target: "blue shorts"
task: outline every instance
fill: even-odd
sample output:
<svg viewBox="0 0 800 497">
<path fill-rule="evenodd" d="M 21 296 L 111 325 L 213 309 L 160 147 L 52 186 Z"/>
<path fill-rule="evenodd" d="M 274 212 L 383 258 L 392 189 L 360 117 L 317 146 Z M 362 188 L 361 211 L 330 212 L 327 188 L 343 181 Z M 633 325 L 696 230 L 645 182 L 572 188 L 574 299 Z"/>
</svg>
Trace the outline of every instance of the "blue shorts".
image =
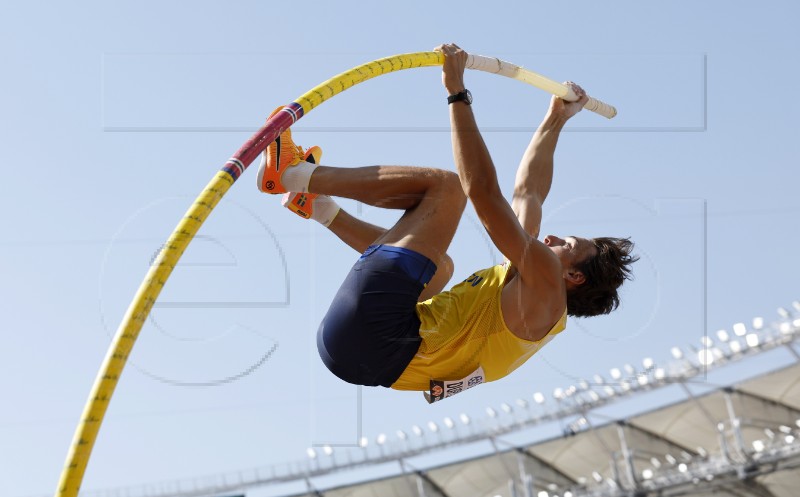
<svg viewBox="0 0 800 497">
<path fill-rule="evenodd" d="M 415 309 L 419 296 L 436 271 L 436 265 L 426 257 L 414 251 L 393 246 L 380 245 L 369 247 L 355 264 L 341 286 L 318 331 L 317 344 L 322 361 L 334 375 L 347 382 L 360 385 L 390 387 L 400 376 L 416 353 L 421 343 L 419 332 L 420 322 Z"/>
</svg>

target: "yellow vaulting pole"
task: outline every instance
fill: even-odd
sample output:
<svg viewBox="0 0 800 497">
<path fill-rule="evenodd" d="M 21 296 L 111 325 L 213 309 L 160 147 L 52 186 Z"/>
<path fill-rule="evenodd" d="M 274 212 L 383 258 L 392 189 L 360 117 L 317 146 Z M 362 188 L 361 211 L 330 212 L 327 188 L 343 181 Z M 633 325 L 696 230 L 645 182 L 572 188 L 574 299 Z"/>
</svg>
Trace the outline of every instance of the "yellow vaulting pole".
<svg viewBox="0 0 800 497">
<path fill-rule="evenodd" d="M 145 276 L 116 333 L 99 371 L 78 425 L 61 476 L 56 496 L 77 496 L 92 449 L 115 388 L 142 327 L 166 281 L 186 248 L 212 210 L 235 181 L 228 173 L 219 171 L 197 198 L 164 245 Z"/>
<path fill-rule="evenodd" d="M 74 435 L 55 495 L 59 497 L 77 497 L 102 422 L 118 382 L 141 329 L 166 282 L 184 252 L 205 221 L 227 191 L 258 155 L 284 131 L 305 114 L 334 96 L 364 81 L 391 72 L 420 67 L 442 65 L 445 56 L 437 52 L 421 52 L 393 56 L 366 63 L 334 77 L 311 89 L 268 120 L 263 127 L 246 142 L 211 180 L 193 203 L 163 246 L 147 273 L 117 330 L 95 380 Z M 525 79 L 531 72 L 505 62 L 480 56 L 470 56 L 484 66 L 476 65 L 472 68 L 496 73 L 538 86 L 545 86 Z M 549 91 L 563 91 L 563 85 L 554 82 Z M 503 71 L 493 70 L 503 64 Z"/>
</svg>

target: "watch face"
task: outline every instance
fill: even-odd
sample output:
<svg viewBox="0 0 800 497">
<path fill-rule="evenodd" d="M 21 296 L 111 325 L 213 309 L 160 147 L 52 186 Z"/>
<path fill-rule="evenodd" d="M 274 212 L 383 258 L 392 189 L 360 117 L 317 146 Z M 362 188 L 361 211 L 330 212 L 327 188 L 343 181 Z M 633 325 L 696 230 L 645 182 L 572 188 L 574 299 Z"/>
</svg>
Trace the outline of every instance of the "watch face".
<svg viewBox="0 0 800 497">
<path fill-rule="evenodd" d="M 471 104 L 472 102 L 472 96 L 470 91 L 469 90 L 465 90 L 465 95 L 464 99 L 467 104 Z"/>
</svg>

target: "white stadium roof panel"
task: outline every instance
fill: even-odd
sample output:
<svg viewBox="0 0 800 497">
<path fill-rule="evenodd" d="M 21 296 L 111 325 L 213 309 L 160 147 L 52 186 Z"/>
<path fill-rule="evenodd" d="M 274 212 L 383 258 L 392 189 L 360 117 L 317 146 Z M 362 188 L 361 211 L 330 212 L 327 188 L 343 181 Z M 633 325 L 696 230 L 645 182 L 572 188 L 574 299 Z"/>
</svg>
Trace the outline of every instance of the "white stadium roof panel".
<svg viewBox="0 0 800 497">
<path fill-rule="evenodd" d="M 800 428 L 797 423 L 800 418 L 800 363 L 747 381 L 728 389 L 720 389 L 621 420 L 589 428 L 571 435 L 543 441 L 480 458 L 424 470 L 412 474 L 303 495 L 320 495 L 333 497 L 412 496 L 484 497 L 511 496 L 510 481 L 516 479 L 516 495 L 524 497 L 524 484 L 520 477 L 520 467 L 531 477 L 532 495 L 562 496 L 569 491 L 574 496 L 622 496 L 637 487 L 642 495 L 712 497 L 797 497 L 800 493 Z M 739 430 L 734 431 L 727 395 Z M 717 430 L 721 422 L 723 437 Z"/>
</svg>

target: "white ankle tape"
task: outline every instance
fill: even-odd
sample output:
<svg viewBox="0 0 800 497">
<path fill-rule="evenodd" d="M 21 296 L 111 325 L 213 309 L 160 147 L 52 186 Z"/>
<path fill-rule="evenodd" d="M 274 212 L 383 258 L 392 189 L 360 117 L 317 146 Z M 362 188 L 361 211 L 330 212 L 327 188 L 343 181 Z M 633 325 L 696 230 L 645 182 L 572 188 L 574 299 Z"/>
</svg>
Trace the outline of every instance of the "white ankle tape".
<svg viewBox="0 0 800 497">
<path fill-rule="evenodd" d="M 311 218 L 326 227 L 330 225 L 338 214 L 340 210 L 340 207 L 334 199 L 326 195 L 319 195 L 314 202 L 314 207 Z"/>
<path fill-rule="evenodd" d="M 281 183 L 287 191 L 302 193 L 308 193 L 308 187 L 310 178 L 317 166 L 317 165 L 308 162 L 302 161 L 294 166 L 288 168 L 281 178 Z"/>
</svg>

